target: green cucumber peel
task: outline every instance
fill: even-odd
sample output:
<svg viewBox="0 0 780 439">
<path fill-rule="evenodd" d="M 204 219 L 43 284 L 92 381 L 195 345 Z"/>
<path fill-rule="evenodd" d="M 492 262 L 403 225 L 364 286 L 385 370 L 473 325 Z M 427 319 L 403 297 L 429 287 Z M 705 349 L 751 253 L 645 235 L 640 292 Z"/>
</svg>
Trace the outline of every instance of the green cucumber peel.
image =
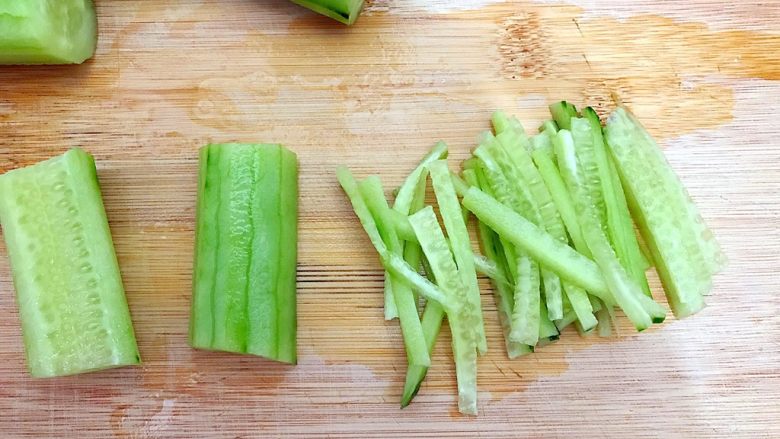
<svg viewBox="0 0 780 439">
<path fill-rule="evenodd" d="M 28 368 L 33 377 L 52 377 L 69 375 L 116 367 L 140 364 L 140 359 L 101 194 L 94 161 L 91 155 L 79 149 L 72 149 L 64 154 L 25 168 L 16 169 L 0 176 L 0 216 L 15 287 Z"/>
<path fill-rule="evenodd" d="M 336 20 L 347 25 L 352 25 L 357 19 L 363 6 L 364 0 L 291 0 L 292 2 L 318 13 Z"/>
</svg>

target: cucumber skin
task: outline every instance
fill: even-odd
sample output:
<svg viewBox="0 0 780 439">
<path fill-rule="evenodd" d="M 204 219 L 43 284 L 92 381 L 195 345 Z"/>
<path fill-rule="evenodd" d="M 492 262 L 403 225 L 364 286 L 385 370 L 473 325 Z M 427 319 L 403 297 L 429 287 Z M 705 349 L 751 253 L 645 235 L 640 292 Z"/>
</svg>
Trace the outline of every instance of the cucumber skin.
<svg viewBox="0 0 780 439">
<path fill-rule="evenodd" d="M 8 251 L 19 308 L 28 368 L 33 377 L 50 377 L 63 376 L 141 363 L 102 199 L 93 157 L 79 149 L 72 149 L 64 154 L 29 167 L 11 171 L 0 177 L 0 218 Z M 20 185 L 38 189 L 34 199 L 45 203 L 37 207 L 28 205 L 31 201 L 17 190 Z M 44 268 L 34 260 L 38 256 L 49 261 L 48 267 Z M 49 216 L 66 217 L 62 223 L 48 221 Z M 50 230 L 47 243 L 39 230 Z M 45 201 L 57 196 L 61 197 L 57 203 Z M 65 297 L 52 297 L 63 291 L 68 291 Z M 55 241 L 68 238 L 73 240 L 66 244 Z M 41 283 L 48 283 L 48 289 L 42 291 Z M 52 183 L 48 189 L 44 183 Z"/>
<path fill-rule="evenodd" d="M 297 160 L 294 154 L 280 145 L 222 144 L 201 148 L 193 290 L 190 324 L 190 345 L 195 348 L 257 355 L 292 364 L 296 364 L 296 290 L 295 283 L 297 252 Z"/>
<path fill-rule="evenodd" d="M 309 9 L 320 14 L 327 16 L 347 25 L 352 25 L 357 19 L 363 6 L 364 0 L 291 0 L 292 2 Z"/>
<path fill-rule="evenodd" d="M 97 19 L 93 0 L 0 0 L 0 64 L 80 64 L 93 56 L 96 48 L 97 40 Z M 69 32 L 58 32 L 54 29 L 61 28 L 67 24 L 78 25 L 78 29 L 74 29 Z M 65 24 L 63 18 L 55 16 L 57 12 L 73 17 L 71 22 Z M 71 47 L 66 47 L 69 42 Z"/>
</svg>

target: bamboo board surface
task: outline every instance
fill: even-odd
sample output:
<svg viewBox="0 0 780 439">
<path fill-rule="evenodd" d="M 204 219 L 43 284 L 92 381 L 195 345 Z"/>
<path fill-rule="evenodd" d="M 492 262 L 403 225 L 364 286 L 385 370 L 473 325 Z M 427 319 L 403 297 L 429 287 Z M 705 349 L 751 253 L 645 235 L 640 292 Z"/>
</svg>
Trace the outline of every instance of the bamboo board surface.
<svg viewBox="0 0 780 439">
<path fill-rule="evenodd" d="M 61 379 L 32 381 L 26 373 L 16 307 L 4 245 L 0 253 L 0 437 L 96 437 L 143 438 L 243 437 L 780 437 L 780 144 L 780 3 L 773 1 L 606 1 L 374 0 L 353 28 L 348 29 L 281 0 L 98 0 L 101 39 L 96 57 L 85 65 L 64 67 L 0 67 L 0 171 L 28 165 L 78 144 L 96 156 L 103 192 L 144 365 Z M 567 331 L 559 342 L 513 362 L 506 358 L 490 289 L 483 289 L 490 353 L 479 361 L 480 415 L 476 418 L 457 415 L 455 380 L 446 330 L 439 341 L 430 373 L 415 402 L 403 411 L 397 409 L 406 365 L 397 323 L 382 321 L 382 271 L 334 177 L 335 166 L 346 163 L 359 176 L 380 173 L 388 188 L 397 185 L 438 138 L 449 142 L 453 166 L 467 155 L 495 108 L 514 112 L 532 129 L 546 117 L 546 104 L 562 98 L 595 106 L 603 114 L 613 107 L 612 95 L 629 105 L 659 140 L 727 252 L 731 265 L 718 277 L 708 307 L 699 315 L 636 334 L 622 319 L 621 336 L 604 340 Z M 208 142 L 279 141 L 297 152 L 300 159 L 299 366 L 292 368 L 261 359 L 194 351 L 186 343 L 192 265 L 197 149 Z"/>
</svg>

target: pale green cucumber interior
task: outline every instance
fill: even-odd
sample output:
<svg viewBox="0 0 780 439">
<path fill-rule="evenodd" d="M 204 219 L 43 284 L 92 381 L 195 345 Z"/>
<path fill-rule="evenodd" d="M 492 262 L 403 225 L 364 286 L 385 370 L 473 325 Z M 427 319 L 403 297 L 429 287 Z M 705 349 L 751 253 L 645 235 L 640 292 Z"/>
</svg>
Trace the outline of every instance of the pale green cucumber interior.
<svg viewBox="0 0 780 439">
<path fill-rule="evenodd" d="M 34 376 L 42 377 L 67 375 L 140 362 L 123 288 L 91 156 L 76 148 L 65 154 L 30 167 L 12 171 L 0 177 L 0 216 L 13 272 L 29 369 Z"/>
<path fill-rule="evenodd" d="M 93 0 L 0 0 L 0 64 L 62 64 L 81 63 L 92 56 L 96 48 L 97 36 L 97 20 Z"/>
</svg>

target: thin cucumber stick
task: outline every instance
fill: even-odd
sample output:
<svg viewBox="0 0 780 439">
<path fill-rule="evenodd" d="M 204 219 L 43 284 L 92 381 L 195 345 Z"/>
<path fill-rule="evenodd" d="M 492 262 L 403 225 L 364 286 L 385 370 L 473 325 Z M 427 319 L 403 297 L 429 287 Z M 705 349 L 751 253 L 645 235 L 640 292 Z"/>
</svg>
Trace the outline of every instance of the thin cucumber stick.
<svg viewBox="0 0 780 439">
<path fill-rule="evenodd" d="M 79 149 L 73 149 L 64 154 L 34 165 L 8 172 L 0 177 L 0 219 L 11 265 L 22 329 L 28 369 L 33 377 L 51 377 L 69 375 L 115 367 L 139 364 L 140 359 L 101 194 L 93 157 Z"/>
<path fill-rule="evenodd" d="M 453 309 L 457 307 L 455 302 L 444 294 L 437 286 L 419 274 L 416 268 L 412 267 L 402 258 L 390 252 L 383 241 L 378 229 L 376 223 L 360 193 L 357 183 L 349 170 L 345 167 L 339 167 L 336 172 L 339 182 L 352 205 L 353 209 L 370 241 L 376 250 L 385 269 L 394 275 L 399 277 L 400 281 L 405 283 L 413 288 L 426 299 L 435 301 L 441 304 L 445 309 Z"/>
<path fill-rule="evenodd" d="M 457 266 L 432 207 L 429 206 L 411 216 L 410 220 L 434 275 L 441 289 L 458 304 L 453 310 L 446 310 L 452 334 L 452 346 L 455 360 L 459 399 L 459 410 L 465 414 L 477 414 L 477 349 L 478 341 L 473 327 L 481 322 L 481 309 L 474 306 L 470 296 L 469 287 L 464 284 Z M 432 176 L 438 171 L 432 171 Z"/>
<path fill-rule="evenodd" d="M 290 0 L 293 2 L 300 5 L 345 24 L 350 25 L 354 23 L 357 19 L 363 6 L 364 0 Z"/>
<path fill-rule="evenodd" d="M 517 269 L 518 277 L 515 286 L 510 338 L 511 341 L 535 347 L 539 339 L 540 313 L 540 278 L 538 265 L 528 257 L 522 257 L 517 260 L 518 265 Z"/>
<path fill-rule="evenodd" d="M 599 224 L 598 215 L 589 195 L 589 190 L 586 185 L 584 173 L 580 168 L 572 137 L 568 131 L 562 130 L 557 134 L 558 140 L 555 145 L 560 168 L 564 178 L 573 196 L 578 218 L 582 228 L 583 235 L 596 261 L 600 268 L 616 302 L 639 331 L 646 329 L 654 322 L 651 314 L 655 315 L 660 306 L 654 303 L 651 310 L 646 309 L 646 303 L 641 301 L 640 297 L 645 297 L 640 288 L 630 277 L 620 264 L 614 251 L 611 247 L 607 238 Z"/>
<path fill-rule="evenodd" d="M 430 358 L 427 350 L 415 300 L 411 288 L 391 274 L 390 278 L 404 342 L 409 364 L 420 366 L 430 366 Z M 404 251 L 393 226 L 387 218 L 387 213 L 391 211 L 386 200 L 381 182 L 377 176 L 371 176 L 360 182 L 358 186 L 361 194 L 372 215 L 380 233 L 390 252 L 398 256 L 402 256 Z M 415 265 L 419 265 L 419 256 L 417 261 Z"/>
<path fill-rule="evenodd" d="M 421 323 L 427 349 L 430 357 L 432 355 L 445 313 L 443 308 L 438 302 L 429 300 L 425 302 Z M 407 371 L 401 402 L 401 408 L 406 407 L 418 392 L 422 382 L 427 374 L 428 367 L 409 365 Z M 424 208 L 427 185 L 427 169 L 420 176 L 411 205 L 410 213 L 415 213 Z M 404 259 L 413 267 L 417 267 L 424 260 L 421 248 L 414 237 L 414 243 L 406 243 L 404 250 Z M 426 270 L 429 274 L 429 280 L 434 281 L 430 270 Z M 428 266 L 427 261 L 424 265 Z"/>
<path fill-rule="evenodd" d="M 294 153 L 279 145 L 263 144 L 221 144 L 201 148 L 193 293 L 190 324 L 190 344 L 195 348 L 257 355 L 287 363 L 296 363 L 296 287 L 295 283 L 297 260 L 297 159 Z"/>
<path fill-rule="evenodd" d="M 549 106 L 549 109 L 554 121 L 559 129 L 571 130 L 571 119 L 577 117 L 577 111 L 575 106 L 565 101 L 560 101 Z"/>
<path fill-rule="evenodd" d="M 92 0 L 8 0 L 0 2 L 0 64 L 80 64 L 94 55 L 97 41 L 97 22 L 95 8 Z"/>
<path fill-rule="evenodd" d="M 428 167 L 434 191 L 439 207 L 445 228 L 448 234 L 457 266 L 457 271 L 463 284 L 467 288 L 469 301 L 474 310 L 474 328 L 478 351 L 482 354 L 487 353 L 487 344 L 482 313 L 481 298 L 474 263 L 474 255 L 472 250 L 470 238 L 463 216 L 460 204 L 457 197 L 446 161 L 440 160 L 430 163 Z"/>
<path fill-rule="evenodd" d="M 605 131 L 608 145 L 624 187 L 630 210 L 644 239 L 650 250 L 669 302 L 675 315 L 680 318 L 693 314 L 704 307 L 704 295 L 711 288 L 711 275 L 725 260 L 711 232 L 707 228 L 678 178 L 663 157 L 659 147 L 635 118 L 623 108 L 619 108 L 610 117 Z"/>
<path fill-rule="evenodd" d="M 591 107 L 587 107 L 581 112 L 590 125 L 593 138 L 593 150 L 606 211 L 606 228 L 612 245 L 622 265 L 647 296 L 652 297 L 645 273 L 645 262 L 640 250 L 624 194 L 615 170 L 605 146 L 600 119 L 596 113 Z"/>
<path fill-rule="evenodd" d="M 403 183 L 397 190 L 393 206 L 393 210 L 398 213 L 398 217 L 405 219 L 411 212 L 413 201 L 419 189 L 420 182 L 426 183 L 428 171 L 426 166 L 433 161 L 446 158 L 448 154 L 448 146 L 443 142 L 438 142 L 426 155 L 416 167 L 406 178 Z M 398 317 L 398 311 L 396 307 L 389 275 L 386 271 L 385 276 L 384 294 L 385 304 L 385 320 L 391 320 Z M 404 239 L 408 240 L 409 235 L 413 236 L 413 232 L 409 226 L 408 229 L 398 230 L 399 234 L 408 233 Z"/>
<path fill-rule="evenodd" d="M 557 273 L 563 278 L 599 297 L 611 301 L 610 294 L 603 277 L 597 265 L 591 260 L 577 252 L 566 244 L 556 239 L 521 216 L 508 207 L 476 188 L 471 187 L 463 199 L 463 205 L 482 221 L 499 234 L 503 236 L 519 248 L 525 250 L 530 256 Z"/>
</svg>

